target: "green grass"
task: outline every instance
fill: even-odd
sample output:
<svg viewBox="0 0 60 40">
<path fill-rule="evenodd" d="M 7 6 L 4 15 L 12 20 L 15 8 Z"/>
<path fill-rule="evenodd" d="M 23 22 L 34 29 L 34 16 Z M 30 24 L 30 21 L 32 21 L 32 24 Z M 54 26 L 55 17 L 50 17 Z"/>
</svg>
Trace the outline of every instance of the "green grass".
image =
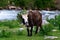
<svg viewBox="0 0 60 40">
<path fill-rule="evenodd" d="M 40 34 L 35 35 L 33 31 L 33 36 L 29 37 L 28 38 L 26 30 L 24 30 L 22 35 L 17 35 L 16 32 L 14 32 L 9 36 L 11 37 L 1 37 L 0 40 L 44 40 L 44 36 L 38 35 Z M 50 33 L 54 36 L 57 36 L 59 38 L 53 40 L 60 40 L 60 31 L 59 30 L 55 32 Z M 11 28 L 13 29 L 9 29 L 9 31 L 13 31 L 19 29 L 17 28 Z M 48 40 L 50 39 L 45 39 Z"/>
<path fill-rule="evenodd" d="M 12 32 L 16 30 L 17 31 L 18 28 L 13 28 L 11 29 L 7 29 L 5 30 L 11 31 L 12 35 L 11 33 L 10 37 L 0 37 L 0 40 L 44 40 L 43 37 L 44 36 L 40 36 L 37 34 L 36 36 L 33 32 L 33 36 L 29 37 L 27 35 L 26 28 L 23 32 L 22 30 L 23 34 L 22 35 L 18 35 L 17 32 L 16 32 Z M 3 28 L 2 28 L 0 29 L 5 29 Z"/>
<path fill-rule="evenodd" d="M 44 40 L 44 36 L 41 35 L 39 35 L 43 33 L 39 33 L 37 35 L 34 34 L 35 33 L 35 31 L 33 31 L 33 35 L 30 37 L 27 36 L 27 31 L 25 26 L 18 23 L 18 21 L 15 20 L 12 20 L 12 21 L 0 21 L 0 32 L 1 30 L 5 30 L 5 33 L 4 34 L 7 34 L 8 37 L 0 37 L 0 40 Z M 57 36 L 58 38 L 53 40 L 60 40 L 60 31 L 58 30 L 58 28 L 53 28 L 59 31 L 54 32 L 50 32 L 51 35 L 53 35 L 53 36 Z M 19 28 L 23 27 L 24 29 L 23 31 L 19 32 Z M 52 27 L 50 25 L 47 25 L 49 27 L 45 29 L 45 31 Z M 7 34 L 7 32 L 10 32 L 11 34 Z M 50 39 L 46 39 L 46 40 L 50 40 Z M 16 23 L 17 25 L 15 25 Z M 11 26 L 9 27 L 9 26 Z M 12 23 L 13 23 L 13 24 Z M 11 27 L 11 28 L 10 28 Z M 17 31 L 18 31 L 18 32 Z M 4 36 L 4 35 L 3 35 Z M 9 36 L 10 35 L 10 36 Z"/>
<path fill-rule="evenodd" d="M 0 38 L 0 40 L 43 40 L 43 37 L 37 36 L 35 36 L 29 37 L 25 35 L 23 36 L 19 36 L 13 35 L 12 37 L 6 38 Z"/>
<path fill-rule="evenodd" d="M 0 27 L 7 26 L 5 27 L 13 28 L 21 26 L 20 25 L 18 21 L 16 20 L 2 20 L 4 21 L 0 21 Z"/>
<path fill-rule="evenodd" d="M 42 36 L 34 35 L 31 37 L 26 36 L 26 34 L 24 35 L 13 35 L 10 37 L 6 38 L 4 37 L 5 38 L 0 38 L 0 40 L 44 40 L 44 37 Z M 60 34 L 57 33 L 60 33 L 60 32 L 53 32 L 54 37 L 55 36 L 58 36 L 59 38 L 57 39 L 53 39 L 56 40 L 60 40 L 60 38 Z M 46 40 L 48 40 L 47 38 Z"/>
</svg>

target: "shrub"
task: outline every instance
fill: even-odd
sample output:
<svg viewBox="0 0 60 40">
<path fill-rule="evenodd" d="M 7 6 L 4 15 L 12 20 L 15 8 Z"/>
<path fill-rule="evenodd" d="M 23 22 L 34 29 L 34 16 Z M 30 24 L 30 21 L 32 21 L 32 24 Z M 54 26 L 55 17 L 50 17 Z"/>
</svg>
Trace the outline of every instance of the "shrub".
<svg viewBox="0 0 60 40">
<path fill-rule="evenodd" d="M 16 20 L 3 20 L 5 21 L 0 21 L 0 26 L 6 26 L 10 28 L 13 28 L 21 26 L 20 25 L 18 21 Z"/>
<path fill-rule="evenodd" d="M 18 30 L 16 33 L 18 34 L 16 35 L 23 35 L 23 31 Z"/>
<path fill-rule="evenodd" d="M 60 15 L 57 16 L 56 15 L 54 19 L 47 19 L 48 22 L 56 27 L 59 27 L 59 31 L 60 29 Z"/>
<path fill-rule="evenodd" d="M 0 37 L 10 37 L 10 32 L 6 30 L 1 30 L 0 35 Z"/>
<path fill-rule="evenodd" d="M 51 24 L 46 24 L 42 26 L 44 31 L 44 33 L 41 29 L 39 34 L 42 35 L 52 35 L 50 33 L 53 31 L 51 30 L 55 27 Z"/>
</svg>

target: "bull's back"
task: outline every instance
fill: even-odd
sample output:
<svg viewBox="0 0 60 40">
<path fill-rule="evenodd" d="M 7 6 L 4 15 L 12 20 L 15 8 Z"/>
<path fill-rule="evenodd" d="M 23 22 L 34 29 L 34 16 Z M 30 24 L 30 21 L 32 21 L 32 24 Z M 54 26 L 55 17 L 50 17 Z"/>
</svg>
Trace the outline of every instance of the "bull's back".
<svg viewBox="0 0 60 40">
<path fill-rule="evenodd" d="M 38 12 L 33 12 L 28 15 L 30 20 L 29 19 L 30 23 L 32 23 L 35 25 L 43 23 L 42 22 L 42 14 Z"/>
<path fill-rule="evenodd" d="M 43 23 L 42 22 L 42 14 L 38 12 L 34 13 L 33 17 L 35 18 L 32 18 L 35 25 Z"/>
</svg>

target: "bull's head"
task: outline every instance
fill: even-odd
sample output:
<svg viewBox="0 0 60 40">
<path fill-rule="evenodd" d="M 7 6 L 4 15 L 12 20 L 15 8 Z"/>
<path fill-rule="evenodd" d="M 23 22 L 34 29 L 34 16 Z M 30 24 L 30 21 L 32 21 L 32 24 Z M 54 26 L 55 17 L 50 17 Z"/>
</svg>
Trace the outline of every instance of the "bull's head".
<svg viewBox="0 0 60 40">
<path fill-rule="evenodd" d="M 20 23 L 22 23 L 27 26 L 28 26 L 28 19 L 27 15 L 29 14 L 24 14 L 20 15 L 18 14 L 17 18 L 19 19 Z"/>
</svg>

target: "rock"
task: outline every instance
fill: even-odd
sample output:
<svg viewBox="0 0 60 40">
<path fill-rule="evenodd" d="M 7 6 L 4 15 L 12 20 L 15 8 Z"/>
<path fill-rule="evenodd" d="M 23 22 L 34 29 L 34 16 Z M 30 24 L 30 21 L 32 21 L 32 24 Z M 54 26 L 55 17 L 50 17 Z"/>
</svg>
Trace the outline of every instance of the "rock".
<svg viewBox="0 0 60 40">
<path fill-rule="evenodd" d="M 25 29 L 23 28 L 19 28 L 20 31 L 23 31 Z"/>
<path fill-rule="evenodd" d="M 54 32 L 58 30 L 54 29 L 52 31 Z"/>
<path fill-rule="evenodd" d="M 59 37 L 53 36 L 45 36 L 44 39 L 55 39 Z"/>
</svg>

